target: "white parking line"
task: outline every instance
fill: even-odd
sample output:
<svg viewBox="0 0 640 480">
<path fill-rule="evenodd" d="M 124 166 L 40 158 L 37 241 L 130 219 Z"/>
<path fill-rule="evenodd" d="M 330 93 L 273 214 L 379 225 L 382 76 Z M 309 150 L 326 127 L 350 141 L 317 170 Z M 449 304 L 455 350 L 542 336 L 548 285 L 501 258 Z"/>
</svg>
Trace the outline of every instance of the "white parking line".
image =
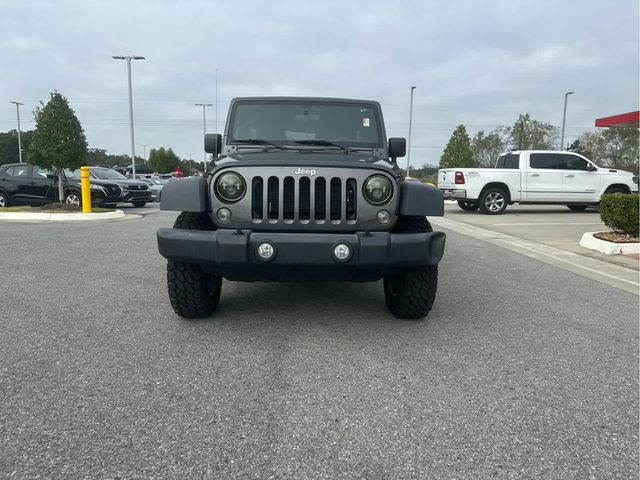
<svg viewBox="0 0 640 480">
<path fill-rule="evenodd" d="M 496 226 L 522 226 L 543 225 L 602 225 L 602 223 L 600 222 L 555 222 L 539 223 L 496 223 L 491 225 Z"/>
</svg>

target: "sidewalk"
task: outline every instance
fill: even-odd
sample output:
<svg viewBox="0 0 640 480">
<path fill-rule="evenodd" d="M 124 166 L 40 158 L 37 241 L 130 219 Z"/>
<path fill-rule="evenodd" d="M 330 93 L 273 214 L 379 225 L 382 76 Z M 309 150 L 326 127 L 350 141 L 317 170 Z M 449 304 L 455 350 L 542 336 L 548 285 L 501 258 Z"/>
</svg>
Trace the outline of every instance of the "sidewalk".
<svg viewBox="0 0 640 480">
<path fill-rule="evenodd" d="M 601 221 L 597 210 L 589 210 L 585 212 L 573 212 L 562 206 L 510 206 L 504 214 L 496 216 L 484 215 L 478 212 L 464 212 L 454 204 L 445 204 L 445 218 L 429 217 L 433 225 L 486 241 L 560 267 L 633 293 L 638 294 L 640 289 L 639 274 L 639 260 L 633 256 L 613 255 L 606 255 L 581 247 L 579 242 L 584 232 L 608 229 Z"/>
<path fill-rule="evenodd" d="M 0 209 L 0 221 L 37 221 L 41 222 L 56 221 L 71 221 L 75 222 L 84 221 L 110 220 L 126 218 L 124 212 L 119 209 L 113 212 L 97 213 L 51 213 L 29 212 L 2 212 Z"/>
</svg>

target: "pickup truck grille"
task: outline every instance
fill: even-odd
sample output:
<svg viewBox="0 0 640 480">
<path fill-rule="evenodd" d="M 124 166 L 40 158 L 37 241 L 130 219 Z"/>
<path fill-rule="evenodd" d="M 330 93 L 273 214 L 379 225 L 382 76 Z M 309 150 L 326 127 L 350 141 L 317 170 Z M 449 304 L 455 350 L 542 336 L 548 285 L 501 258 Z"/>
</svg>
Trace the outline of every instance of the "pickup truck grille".
<svg viewBox="0 0 640 480">
<path fill-rule="evenodd" d="M 260 176 L 252 178 L 251 185 L 251 204 L 252 220 L 263 221 L 282 221 L 286 223 L 297 221 L 304 224 L 312 222 L 322 224 L 329 221 L 334 223 L 353 222 L 357 221 L 357 192 L 358 184 L 356 178 L 324 177 L 300 177 L 286 176 L 282 178 L 275 176 L 264 177 Z"/>
<path fill-rule="evenodd" d="M 213 177 L 210 184 L 212 199 L 216 197 L 214 186 L 219 175 L 226 171 L 234 171 L 244 178 L 248 190 L 241 200 L 232 204 L 223 204 L 219 202 L 212 206 L 214 223 L 220 228 L 246 228 L 258 231 L 276 230 L 297 231 L 329 231 L 387 230 L 393 226 L 394 220 L 386 225 L 379 224 L 376 219 L 377 212 L 383 209 L 389 211 L 393 218 L 397 209 L 398 196 L 397 183 L 387 170 L 358 167 L 349 168 L 315 166 L 304 171 L 313 173 L 296 174 L 297 167 L 262 167 L 236 165 L 218 171 Z M 390 201 L 384 206 L 374 206 L 367 202 L 362 193 L 363 185 L 370 176 L 375 174 L 381 174 L 387 176 L 394 186 L 394 192 Z M 222 223 L 217 220 L 215 213 L 223 205 L 232 212 L 231 221 Z"/>
</svg>

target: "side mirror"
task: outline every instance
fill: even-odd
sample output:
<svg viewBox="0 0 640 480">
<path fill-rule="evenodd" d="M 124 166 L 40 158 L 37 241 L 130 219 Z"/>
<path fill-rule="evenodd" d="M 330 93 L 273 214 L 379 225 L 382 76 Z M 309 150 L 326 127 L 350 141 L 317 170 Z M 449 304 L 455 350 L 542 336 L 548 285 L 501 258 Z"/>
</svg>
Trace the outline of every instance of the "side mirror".
<svg viewBox="0 0 640 480">
<path fill-rule="evenodd" d="M 406 153 L 406 138 L 388 138 L 388 152 L 390 157 L 394 159 L 398 157 L 404 157 Z"/>
<path fill-rule="evenodd" d="M 588 163 L 586 167 L 586 170 L 589 171 L 597 171 L 597 169 L 593 164 L 589 163 Z"/>
<path fill-rule="evenodd" d="M 217 157 L 221 152 L 222 148 L 222 134 L 205 134 L 204 139 L 204 149 L 206 153 L 215 154 L 213 155 Z"/>
<path fill-rule="evenodd" d="M 57 178 L 57 175 L 54 173 L 53 173 L 50 172 L 46 174 L 46 176 L 48 179 L 52 179 L 53 180 Z"/>
</svg>

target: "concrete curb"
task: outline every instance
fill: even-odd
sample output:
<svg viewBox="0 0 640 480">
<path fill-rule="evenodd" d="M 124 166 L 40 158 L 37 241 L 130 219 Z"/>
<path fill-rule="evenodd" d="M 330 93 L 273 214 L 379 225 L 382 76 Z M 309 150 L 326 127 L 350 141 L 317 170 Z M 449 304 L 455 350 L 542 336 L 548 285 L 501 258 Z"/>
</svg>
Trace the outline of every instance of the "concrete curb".
<svg viewBox="0 0 640 480">
<path fill-rule="evenodd" d="M 23 221 L 88 221 L 105 220 L 120 219 L 125 217 L 124 211 L 117 210 L 113 212 L 99 213 L 42 213 L 20 212 L 0 212 L 0 220 Z"/>
<path fill-rule="evenodd" d="M 550 264 L 575 273 L 584 277 L 590 278 L 637 295 L 640 295 L 640 284 L 638 280 L 638 271 L 633 269 L 598 259 L 532 241 L 519 238 L 443 217 L 429 217 L 432 225 L 451 230 L 478 240 L 484 241 Z"/>
<path fill-rule="evenodd" d="M 640 253 L 640 243 L 615 243 L 599 239 L 594 237 L 594 233 L 600 233 L 598 232 L 585 232 L 583 235 L 579 243 L 582 247 L 597 251 L 604 254 L 609 255 L 623 254 L 625 255 L 636 254 Z"/>
</svg>

